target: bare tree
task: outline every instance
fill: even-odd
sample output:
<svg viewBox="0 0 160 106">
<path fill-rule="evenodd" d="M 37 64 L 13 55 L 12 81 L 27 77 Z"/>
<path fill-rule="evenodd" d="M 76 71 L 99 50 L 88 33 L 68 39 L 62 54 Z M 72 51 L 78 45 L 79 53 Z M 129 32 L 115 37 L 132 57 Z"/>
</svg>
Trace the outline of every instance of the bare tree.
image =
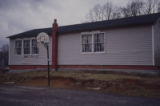
<svg viewBox="0 0 160 106">
<path fill-rule="evenodd" d="M 158 6 L 157 3 L 158 5 L 158 0 L 146 0 L 145 3 L 145 12 L 144 10 L 145 14 L 150 14 L 158 12 L 157 11 Z"/>
<path fill-rule="evenodd" d="M 91 9 L 87 15 L 88 20 L 92 22 L 106 20 L 116 19 L 119 18 L 124 17 L 137 16 L 142 14 L 143 13 L 142 9 L 143 11 L 144 2 L 139 0 L 134 0 L 130 2 L 129 2 L 126 6 L 121 8 L 119 7 L 114 6 L 111 1 L 110 3 L 109 1 L 107 2 L 103 5 L 98 5 L 100 4 L 93 6 L 95 7 Z"/>
<path fill-rule="evenodd" d="M 1 53 L 0 58 L 4 66 L 8 66 L 8 52 L 9 54 L 8 50 L 9 52 L 9 48 L 8 44 L 4 44 L 6 45 L 3 45 L 1 49 Z"/>
<path fill-rule="evenodd" d="M 139 0 L 136 0 L 129 2 L 126 6 L 121 8 L 121 10 L 123 17 L 127 17 L 134 16 L 142 15 L 143 13 L 144 2 Z"/>
<path fill-rule="evenodd" d="M 111 2 L 106 2 L 108 3 L 104 4 L 103 8 L 102 6 L 103 12 L 103 16 L 105 20 L 109 20 L 112 19 L 113 11 L 113 6 Z"/>
<path fill-rule="evenodd" d="M 117 6 L 113 6 L 112 16 L 111 19 L 117 19 L 122 18 L 121 8 Z"/>
<path fill-rule="evenodd" d="M 89 15 L 88 13 L 87 16 L 88 20 L 92 22 L 97 21 L 103 20 L 103 15 L 102 14 L 103 10 L 102 12 L 102 6 L 99 4 L 98 4 L 93 7 L 95 8 L 93 8 L 89 11 Z"/>
<path fill-rule="evenodd" d="M 128 4 L 126 7 L 121 7 L 121 12 L 123 17 L 130 17 L 131 15 L 131 13 L 129 9 L 129 8 Z"/>
<path fill-rule="evenodd" d="M 92 22 L 96 21 L 109 20 L 113 18 L 113 15 L 116 15 L 113 8 L 114 7 L 111 2 L 106 2 L 105 4 L 101 6 L 101 5 L 98 4 L 93 7 L 89 12 L 87 15 L 88 20 Z"/>
<path fill-rule="evenodd" d="M 137 16 L 146 14 L 150 14 L 160 12 L 160 1 L 156 0 L 130 0 L 132 1 L 128 2 L 126 6 L 122 7 L 117 7 L 110 2 L 109 1 L 104 4 L 105 5 L 100 5 L 98 4 L 93 7 L 89 12 L 87 15 L 87 17 L 88 21 L 93 22 L 97 21 L 108 20 L 120 18 L 125 17 Z"/>
<path fill-rule="evenodd" d="M 144 2 L 139 0 L 135 0 L 131 3 L 130 8 L 132 16 L 136 16 L 144 14 L 142 12 L 143 10 Z"/>
<path fill-rule="evenodd" d="M 160 13 L 160 2 L 158 3 L 157 12 Z"/>
<path fill-rule="evenodd" d="M 122 17 L 121 12 L 117 10 L 118 11 L 113 12 L 112 17 L 112 19 L 118 19 Z"/>
</svg>

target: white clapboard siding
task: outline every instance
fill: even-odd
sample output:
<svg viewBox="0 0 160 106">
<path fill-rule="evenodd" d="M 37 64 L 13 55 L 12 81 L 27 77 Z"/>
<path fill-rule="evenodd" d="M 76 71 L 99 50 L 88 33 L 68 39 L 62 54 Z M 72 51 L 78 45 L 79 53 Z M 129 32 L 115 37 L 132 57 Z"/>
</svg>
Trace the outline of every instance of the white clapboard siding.
<svg viewBox="0 0 160 106">
<path fill-rule="evenodd" d="M 22 55 L 16 55 L 15 52 L 15 40 L 17 39 L 11 39 L 10 41 L 10 45 L 9 60 L 9 65 L 47 65 L 47 54 L 46 49 L 42 44 L 41 47 L 39 49 L 39 54 L 37 55 L 31 55 L 27 57 L 24 57 L 22 53 Z M 52 40 L 50 36 L 49 49 L 49 57 L 50 59 L 51 60 L 52 52 Z M 49 62 L 51 63 L 49 64 L 52 64 L 52 61 Z M 24 39 L 26 38 L 22 38 L 22 40 Z"/>
<path fill-rule="evenodd" d="M 58 64 L 61 65 L 153 65 L 152 50 L 152 28 L 151 24 L 146 26 L 140 26 L 130 27 L 111 29 L 102 30 L 100 31 L 105 32 L 105 52 L 103 53 L 91 53 L 85 54 L 81 52 L 81 41 L 80 34 L 82 33 L 73 33 L 63 34 L 58 36 Z"/>
</svg>

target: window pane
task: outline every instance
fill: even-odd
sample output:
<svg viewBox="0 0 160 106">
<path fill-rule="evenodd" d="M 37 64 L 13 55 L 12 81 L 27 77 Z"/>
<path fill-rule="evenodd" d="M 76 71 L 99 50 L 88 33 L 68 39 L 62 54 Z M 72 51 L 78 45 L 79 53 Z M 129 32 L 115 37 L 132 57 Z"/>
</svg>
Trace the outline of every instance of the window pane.
<svg viewBox="0 0 160 106">
<path fill-rule="evenodd" d="M 92 52 L 92 35 L 90 34 L 84 34 L 86 35 L 82 35 L 82 52 Z"/>
<path fill-rule="evenodd" d="M 24 54 L 30 54 L 30 40 L 24 40 L 24 45 L 23 43 L 24 49 Z"/>
<path fill-rule="evenodd" d="M 37 40 L 36 39 L 32 39 L 32 54 L 38 54 L 39 52 L 37 45 Z"/>
<path fill-rule="evenodd" d="M 87 35 L 86 33 L 86 35 L 82 35 L 82 44 L 92 43 L 92 35 L 90 34 Z"/>
<path fill-rule="evenodd" d="M 98 33 L 94 34 L 94 52 L 103 52 L 104 50 L 104 33 Z"/>
<path fill-rule="evenodd" d="M 102 33 L 96 33 L 98 34 L 94 34 L 94 43 L 104 43 L 104 34 Z"/>
<path fill-rule="evenodd" d="M 16 40 L 15 43 L 15 50 L 16 54 L 21 55 L 22 42 L 21 40 Z"/>
</svg>

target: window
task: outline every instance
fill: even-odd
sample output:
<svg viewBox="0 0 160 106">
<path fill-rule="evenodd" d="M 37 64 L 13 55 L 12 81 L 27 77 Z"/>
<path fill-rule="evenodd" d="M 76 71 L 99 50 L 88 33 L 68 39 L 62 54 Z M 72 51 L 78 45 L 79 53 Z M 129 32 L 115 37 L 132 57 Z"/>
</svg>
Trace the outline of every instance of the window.
<svg viewBox="0 0 160 106">
<path fill-rule="evenodd" d="M 24 54 L 30 54 L 30 40 L 24 40 L 23 42 Z"/>
<path fill-rule="evenodd" d="M 82 37 L 81 41 L 82 39 L 82 52 L 104 52 L 104 33 L 100 32 L 95 32 L 97 33 L 84 34 L 80 37 Z"/>
<path fill-rule="evenodd" d="M 83 35 L 82 36 L 82 52 L 92 52 L 92 35 L 90 34 L 87 35 L 87 34 Z"/>
<path fill-rule="evenodd" d="M 17 55 L 21 55 L 23 52 L 24 55 L 33 54 L 38 54 L 39 52 L 39 50 L 37 46 L 37 40 L 34 38 L 35 39 L 31 38 L 32 39 L 28 38 L 23 40 L 22 39 L 20 40 L 15 40 L 15 52 Z"/>
<path fill-rule="evenodd" d="M 103 52 L 104 50 L 104 33 L 95 33 L 94 36 L 94 52 Z"/>
<path fill-rule="evenodd" d="M 16 40 L 15 43 L 15 51 L 17 55 L 21 55 L 22 44 L 22 40 Z"/>
<path fill-rule="evenodd" d="M 36 39 L 32 39 L 32 54 L 38 54 L 39 52 L 39 50 L 37 46 L 37 40 Z"/>
</svg>

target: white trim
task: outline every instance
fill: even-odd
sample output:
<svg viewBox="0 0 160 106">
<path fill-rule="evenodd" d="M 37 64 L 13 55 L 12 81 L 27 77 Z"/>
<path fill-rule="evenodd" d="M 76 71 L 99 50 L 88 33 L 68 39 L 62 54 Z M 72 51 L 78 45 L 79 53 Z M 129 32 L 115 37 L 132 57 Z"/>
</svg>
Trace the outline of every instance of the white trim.
<svg viewBox="0 0 160 106">
<path fill-rule="evenodd" d="M 24 38 L 23 41 L 23 56 L 30 56 L 31 54 L 31 38 Z M 24 42 L 25 40 L 29 40 L 29 49 L 30 53 L 28 54 L 24 54 Z"/>
<path fill-rule="evenodd" d="M 88 54 L 93 53 L 93 51 L 89 52 L 82 52 L 82 48 L 83 50 L 82 45 L 82 36 L 86 34 L 89 35 L 91 35 L 91 38 L 92 36 L 93 34 L 90 32 L 86 33 L 88 32 L 82 32 L 80 37 L 81 39 L 80 38 L 81 41 L 80 42 L 81 46 L 80 44 L 81 48 L 81 51 L 80 49 L 81 53 L 85 53 Z M 90 39 L 92 40 L 91 43 L 92 41 L 93 43 L 93 38 Z M 92 45 L 91 51 L 93 48 L 93 47 Z M 94 45 L 92 43 L 90 44 Z"/>
<path fill-rule="evenodd" d="M 95 31 L 92 36 L 93 36 L 93 40 L 94 40 L 94 34 L 96 34 L 96 33 L 103 33 L 103 36 L 104 36 L 104 42 L 103 43 L 104 43 L 104 51 L 100 51 L 100 52 L 94 52 L 94 53 L 98 53 L 99 54 L 99 53 L 105 53 L 105 32 Z M 93 48 L 93 51 L 94 51 L 94 48 Z M 93 42 L 95 42 L 93 41 Z M 94 45 L 94 43 L 93 44 Z M 93 46 L 93 47 L 95 47 Z"/>
<path fill-rule="evenodd" d="M 104 54 L 106 52 L 102 51 L 104 52 L 81 52 L 81 54 Z"/>
<path fill-rule="evenodd" d="M 101 31 L 97 30 L 96 31 L 84 32 L 79 33 L 82 35 L 85 34 L 90 34 L 97 33 L 101 33 Z M 102 33 L 103 33 L 103 32 L 102 31 Z"/>
<path fill-rule="evenodd" d="M 21 54 L 22 52 L 21 56 L 24 57 L 24 53 L 23 50 L 24 52 L 23 45 L 23 39 L 21 39 L 22 41 L 22 47 Z"/>
<path fill-rule="evenodd" d="M 39 47 L 37 45 L 38 53 L 33 53 L 32 48 L 32 40 L 36 39 L 35 40 L 37 39 L 35 38 L 31 38 L 31 45 L 30 43 L 31 49 L 31 53 L 30 54 L 34 56 L 40 55 L 39 54 Z"/>
<path fill-rule="evenodd" d="M 38 56 L 39 55 L 39 51 L 38 54 L 32 54 L 32 40 L 37 38 L 33 37 L 30 37 L 32 38 L 19 38 L 14 40 L 14 49 L 13 50 L 15 51 L 13 51 L 16 56 L 23 56 L 21 57 L 30 56 L 28 57 L 33 56 Z M 21 40 L 22 41 L 21 48 L 21 55 L 16 54 L 15 47 L 15 43 L 17 40 Z M 29 43 L 30 49 L 30 53 L 28 54 L 24 54 L 24 40 L 29 40 L 31 42 Z M 38 47 L 38 49 L 39 49 L 39 48 Z"/>
<path fill-rule="evenodd" d="M 81 54 L 104 54 L 105 52 L 105 32 L 97 31 L 93 31 L 91 32 L 81 32 L 80 36 L 81 34 L 80 38 L 81 50 L 80 49 Z M 94 34 L 96 34 L 97 33 L 103 33 L 104 35 L 104 51 L 100 52 L 94 52 Z M 82 35 L 84 35 L 85 34 L 91 34 L 92 38 L 92 51 L 90 52 L 82 52 Z"/>
<path fill-rule="evenodd" d="M 92 46 L 92 53 L 94 53 L 94 31 L 92 34 L 92 44 L 91 42 Z"/>
<path fill-rule="evenodd" d="M 14 41 L 14 49 L 13 50 L 15 51 L 13 51 L 16 56 L 22 56 L 23 52 L 22 53 L 23 42 L 22 44 L 23 40 L 19 38 L 15 40 Z M 17 54 L 16 47 L 16 41 L 21 41 L 21 54 Z"/>
<path fill-rule="evenodd" d="M 24 40 L 29 40 L 30 41 L 31 38 L 23 38 L 23 46 L 22 44 L 23 48 L 23 57 L 30 56 L 31 54 L 31 47 L 30 49 L 31 45 L 30 47 L 31 43 L 30 45 L 31 42 L 29 42 L 29 45 L 30 53 L 28 54 L 24 54 Z"/>
<path fill-rule="evenodd" d="M 152 64 L 155 65 L 155 49 L 154 46 L 155 48 L 154 41 L 154 35 L 155 37 L 154 32 L 154 25 L 152 25 Z"/>
<path fill-rule="evenodd" d="M 92 34 L 92 32 L 81 32 L 81 34 L 80 32 L 81 36 L 85 34 Z"/>
<path fill-rule="evenodd" d="M 9 55 L 8 55 L 8 65 L 10 65 L 11 62 L 11 58 L 12 56 L 11 56 L 11 39 L 9 39 L 9 51 L 8 52 L 9 52 Z M 13 52 L 14 52 L 14 48 L 13 48 Z M 13 44 L 13 47 L 14 47 L 14 44 Z M 14 43 L 14 42 L 13 42 Z"/>
</svg>

